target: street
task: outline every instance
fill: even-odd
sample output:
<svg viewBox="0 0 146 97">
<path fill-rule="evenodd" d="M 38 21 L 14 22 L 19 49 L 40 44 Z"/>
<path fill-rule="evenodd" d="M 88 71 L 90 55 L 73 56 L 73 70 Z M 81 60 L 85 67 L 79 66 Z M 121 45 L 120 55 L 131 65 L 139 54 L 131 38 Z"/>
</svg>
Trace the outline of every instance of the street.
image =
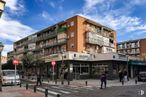
<svg viewBox="0 0 146 97">
<path fill-rule="evenodd" d="M 31 94 L 36 95 L 38 95 L 33 97 L 45 97 L 45 94 L 46 88 L 48 92 L 47 93 L 48 97 L 57 97 L 57 95 L 60 95 L 60 97 L 146 97 L 146 94 L 141 93 L 142 92 L 144 91 L 146 93 L 146 84 L 142 82 L 140 82 L 136 85 L 134 84 L 132 80 L 128 82 L 123 86 L 117 80 L 115 81 L 110 81 L 109 84 L 106 89 L 100 89 L 100 82 L 99 85 L 94 85 L 98 83 L 95 83 L 96 80 L 88 80 L 89 85 L 88 83 L 87 87 L 84 83 L 82 84 L 78 84 L 82 82 L 84 81 L 82 80 L 78 81 L 74 81 L 69 85 L 68 86 L 66 81 L 64 84 L 64 85 L 59 84 L 59 82 L 56 84 L 52 82 L 52 84 L 50 81 L 50 84 L 44 82 L 42 86 L 37 86 L 36 89 L 36 93 L 34 93 L 34 87 L 36 84 L 37 83 L 28 81 L 23 82 L 22 87 L 19 87 L 21 91 L 22 88 L 25 95 L 25 93 L 32 92 Z M 8 88 L 10 87 L 10 90 L 13 91 L 18 92 L 19 95 L 20 95 L 19 91 L 15 91 L 16 86 L 9 86 L 8 87 L 4 87 L 4 88 Z M 12 97 L 12 96 L 3 96 L 2 92 L 0 95 L 0 97 Z M 28 90 L 26 90 L 26 83 L 28 83 Z M 22 96 L 14 95 L 13 97 L 24 97 Z M 92 84 L 90 83 L 89 82 L 89 81 L 93 83 Z M 27 96 L 28 97 L 31 95 Z M 18 86 L 16 87 L 18 88 Z M 4 89 L 3 91 L 5 91 Z"/>
<path fill-rule="evenodd" d="M 140 95 L 140 90 L 144 90 L 146 93 L 146 85 L 144 84 L 142 85 L 138 85 L 122 86 L 117 86 L 109 87 L 105 89 L 100 89 L 97 87 L 87 87 L 72 87 L 64 85 L 44 85 L 40 87 L 40 86 L 37 87 L 37 91 L 35 94 L 33 91 L 32 85 L 30 85 L 28 90 L 25 89 L 25 87 L 12 86 L 4 87 L 3 91 L 4 92 L 0 93 L 0 97 L 46 97 L 44 93 L 46 88 L 48 89 L 48 97 L 56 97 L 58 93 L 59 95 L 60 93 L 60 97 L 146 97 L 146 94 L 142 95 Z M 9 91 L 9 93 L 5 94 Z M 29 95 L 33 95 L 34 96 L 31 96 Z M 14 92 L 16 93 L 11 93 Z M 26 95 L 30 94 L 27 96 Z"/>
</svg>

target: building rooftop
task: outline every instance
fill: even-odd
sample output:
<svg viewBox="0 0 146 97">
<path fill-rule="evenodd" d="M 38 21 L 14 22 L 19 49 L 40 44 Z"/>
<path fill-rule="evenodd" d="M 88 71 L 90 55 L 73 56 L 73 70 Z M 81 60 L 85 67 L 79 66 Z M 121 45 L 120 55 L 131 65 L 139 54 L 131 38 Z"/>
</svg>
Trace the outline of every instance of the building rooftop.
<svg viewBox="0 0 146 97">
<path fill-rule="evenodd" d="M 112 29 L 99 23 L 92 19 L 88 17 L 83 15 L 78 14 L 74 16 L 73 16 L 62 21 L 56 23 L 48 27 L 38 31 L 39 32 L 36 32 L 30 35 L 29 36 L 35 35 L 46 31 L 51 28 L 56 26 L 57 24 L 61 24 L 68 20 L 68 19 L 79 16 L 86 19 L 86 23 L 87 22 L 91 23 L 97 26 L 101 26 L 112 32 L 114 32 L 116 31 Z M 28 36 L 27 36 L 15 42 L 14 43 L 14 44 L 19 42 L 28 38 Z"/>
<path fill-rule="evenodd" d="M 146 39 L 146 38 L 142 38 L 140 39 L 130 40 L 119 42 L 118 41 L 117 46 L 119 44 L 126 43 L 139 41 L 145 39 Z"/>
</svg>

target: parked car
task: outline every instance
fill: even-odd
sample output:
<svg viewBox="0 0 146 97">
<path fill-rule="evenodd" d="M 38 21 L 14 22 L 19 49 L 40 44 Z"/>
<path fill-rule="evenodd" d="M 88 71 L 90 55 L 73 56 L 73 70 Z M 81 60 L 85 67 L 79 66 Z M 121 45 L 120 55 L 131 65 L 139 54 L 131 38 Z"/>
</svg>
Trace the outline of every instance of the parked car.
<svg viewBox="0 0 146 97">
<path fill-rule="evenodd" d="M 14 85 L 15 83 L 15 70 L 2 70 L 2 85 Z M 16 84 L 20 84 L 20 78 L 17 70 L 16 72 Z"/>
<path fill-rule="evenodd" d="M 146 72 L 140 72 L 138 76 L 138 81 L 146 81 Z"/>
</svg>

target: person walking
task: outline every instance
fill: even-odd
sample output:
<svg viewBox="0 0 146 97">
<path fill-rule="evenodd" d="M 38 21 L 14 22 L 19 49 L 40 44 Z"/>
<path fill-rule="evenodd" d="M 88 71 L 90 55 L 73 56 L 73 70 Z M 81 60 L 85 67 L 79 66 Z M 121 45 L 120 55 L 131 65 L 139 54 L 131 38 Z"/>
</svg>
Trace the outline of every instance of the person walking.
<svg viewBox="0 0 146 97">
<path fill-rule="evenodd" d="M 127 72 L 125 69 L 123 73 L 124 77 L 124 81 L 128 81 Z"/>
<path fill-rule="evenodd" d="M 101 85 L 100 89 L 103 89 L 103 85 L 104 83 L 104 88 L 106 88 L 106 81 L 107 83 L 106 79 L 107 81 L 106 74 L 102 74 L 100 79 L 101 81 Z"/>
<path fill-rule="evenodd" d="M 37 86 L 40 85 L 42 85 L 41 74 L 38 74 L 37 77 Z"/>
<path fill-rule="evenodd" d="M 119 72 L 119 81 L 122 82 L 123 76 L 123 74 L 121 70 Z"/>
</svg>

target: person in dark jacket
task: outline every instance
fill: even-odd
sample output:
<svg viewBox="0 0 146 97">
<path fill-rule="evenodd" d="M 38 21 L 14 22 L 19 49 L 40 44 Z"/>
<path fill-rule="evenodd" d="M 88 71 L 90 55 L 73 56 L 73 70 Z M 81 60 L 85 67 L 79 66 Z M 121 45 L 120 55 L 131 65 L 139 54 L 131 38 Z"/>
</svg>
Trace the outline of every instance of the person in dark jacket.
<svg viewBox="0 0 146 97">
<path fill-rule="evenodd" d="M 103 84 L 104 84 L 104 88 L 107 88 L 106 87 L 106 83 L 107 77 L 106 79 L 106 74 L 102 74 L 100 79 L 101 81 L 101 88 L 99 89 L 102 89 L 103 88 Z"/>
<path fill-rule="evenodd" d="M 123 72 L 121 71 L 119 71 L 119 81 L 122 82 L 123 78 Z"/>
<path fill-rule="evenodd" d="M 41 74 L 38 74 L 37 77 L 37 85 L 42 85 L 41 76 Z"/>
</svg>

